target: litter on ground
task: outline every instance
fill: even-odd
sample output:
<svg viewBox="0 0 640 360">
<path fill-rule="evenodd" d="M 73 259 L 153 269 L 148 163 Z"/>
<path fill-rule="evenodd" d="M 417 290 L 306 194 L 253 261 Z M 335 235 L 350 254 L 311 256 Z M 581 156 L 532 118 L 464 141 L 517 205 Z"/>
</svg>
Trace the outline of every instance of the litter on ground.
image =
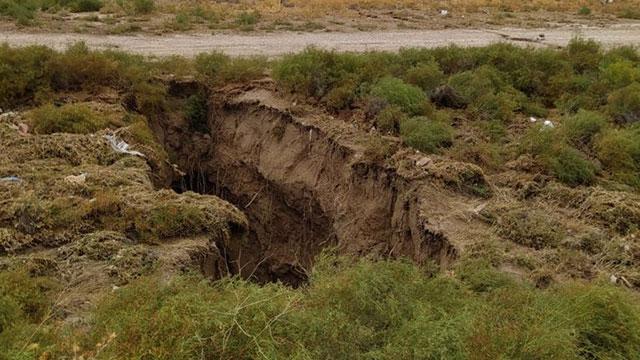
<svg viewBox="0 0 640 360">
<path fill-rule="evenodd" d="M 113 150 L 117 152 L 141 157 L 146 158 L 146 156 L 138 151 L 133 150 L 129 150 L 130 145 L 121 139 L 114 135 L 105 135 L 104 137 L 110 144 Z"/>
<path fill-rule="evenodd" d="M 22 181 L 19 177 L 15 176 L 7 176 L 9 177 L 4 177 L 0 178 L 0 182 L 20 182 Z"/>
<path fill-rule="evenodd" d="M 77 185 L 83 185 L 86 181 L 87 174 L 86 173 L 82 173 L 82 174 L 76 176 L 72 175 L 66 177 L 65 180 L 66 182 Z"/>
</svg>

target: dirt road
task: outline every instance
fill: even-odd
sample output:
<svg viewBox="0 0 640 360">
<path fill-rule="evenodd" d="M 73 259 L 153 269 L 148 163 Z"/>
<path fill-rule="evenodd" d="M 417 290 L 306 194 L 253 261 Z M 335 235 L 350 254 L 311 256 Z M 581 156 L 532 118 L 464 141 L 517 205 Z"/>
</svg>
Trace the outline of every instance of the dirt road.
<svg viewBox="0 0 640 360">
<path fill-rule="evenodd" d="M 608 46 L 623 45 L 640 45 L 640 24 L 621 24 L 602 28 L 512 29 L 508 28 L 497 30 L 472 30 L 462 29 L 440 30 L 415 30 L 372 32 L 338 33 L 295 33 L 285 32 L 279 33 L 243 35 L 237 34 L 218 34 L 214 35 L 202 34 L 156 36 L 152 35 L 112 36 L 105 36 L 82 34 L 37 34 L 6 32 L 0 32 L 0 43 L 5 42 L 14 46 L 20 46 L 36 44 L 46 45 L 58 49 L 64 49 L 68 44 L 78 41 L 85 41 L 89 47 L 99 49 L 112 48 L 140 54 L 160 56 L 179 55 L 190 57 L 200 53 L 214 50 L 221 51 L 232 56 L 255 55 L 264 55 L 272 57 L 300 50 L 310 45 L 342 51 L 395 50 L 404 47 L 434 47 L 452 44 L 464 46 L 480 46 L 502 41 L 540 46 L 565 46 L 571 38 L 578 35 L 585 38 L 594 39 Z"/>
</svg>

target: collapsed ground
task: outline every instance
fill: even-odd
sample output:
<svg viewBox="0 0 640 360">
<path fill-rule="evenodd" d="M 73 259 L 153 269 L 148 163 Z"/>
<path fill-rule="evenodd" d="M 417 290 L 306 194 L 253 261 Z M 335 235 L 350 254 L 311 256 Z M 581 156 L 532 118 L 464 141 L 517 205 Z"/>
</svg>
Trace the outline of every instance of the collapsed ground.
<svg viewBox="0 0 640 360">
<path fill-rule="evenodd" d="M 81 43 L 60 54 L 44 47 L 0 48 L 0 106 L 7 111 L 0 116 L 0 140 L 5 151 L 0 158 L 0 276 L 0 343 L 7 358 L 47 356 L 154 357 L 301 358 L 372 356 L 384 358 L 441 356 L 488 359 L 497 357 L 634 358 L 640 351 L 638 308 L 640 196 L 640 56 L 634 48 L 601 49 L 597 43 L 576 39 L 565 50 L 524 49 L 502 44 L 481 48 L 408 49 L 397 53 L 340 54 L 312 49 L 271 62 L 261 58 L 232 59 L 217 53 L 203 54 L 193 61 L 179 58 L 152 60 L 116 52 L 90 52 Z M 481 315 L 499 309 L 501 316 L 491 320 Z M 349 347 L 340 339 L 352 335 Z M 449 328 L 443 339 L 434 336 Z"/>
</svg>

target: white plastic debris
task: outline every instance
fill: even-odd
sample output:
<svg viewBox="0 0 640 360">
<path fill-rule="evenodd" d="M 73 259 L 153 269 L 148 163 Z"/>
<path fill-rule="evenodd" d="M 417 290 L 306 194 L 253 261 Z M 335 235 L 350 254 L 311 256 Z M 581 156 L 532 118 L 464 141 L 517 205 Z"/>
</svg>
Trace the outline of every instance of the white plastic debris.
<svg viewBox="0 0 640 360">
<path fill-rule="evenodd" d="M 478 215 L 484 210 L 487 205 L 487 203 L 482 203 L 473 209 L 473 212 L 477 215 Z"/>
<path fill-rule="evenodd" d="M 449 12 L 449 11 L 445 9 L 443 9 L 439 10 L 440 17 L 441 16 L 448 16 Z"/>
<path fill-rule="evenodd" d="M 16 176 L 7 176 L 9 177 L 4 177 L 0 178 L 0 182 L 10 182 L 17 183 L 22 181 L 21 178 L 20 178 Z"/>
<path fill-rule="evenodd" d="M 531 123 L 535 123 L 539 120 L 535 117 L 530 117 L 529 120 Z"/>
<path fill-rule="evenodd" d="M 7 112 L 5 113 L 1 113 L 0 116 L 0 121 L 1 121 L 15 117 L 18 114 L 15 112 Z"/>
<path fill-rule="evenodd" d="M 77 185 L 81 185 L 85 184 L 87 175 L 86 173 L 82 173 L 82 174 L 76 176 L 72 175 L 65 177 L 65 181 L 71 184 Z"/>
<path fill-rule="evenodd" d="M 431 162 L 432 164 L 432 159 L 428 157 L 423 157 L 417 161 L 416 164 L 419 167 L 423 167 L 429 165 Z"/>
<path fill-rule="evenodd" d="M 616 277 L 613 273 L 610 277 L 610 279 L 609 279 L 612 284 L 616 284 L 618 280 L 617 275 Z"/>
<path fill-rule="evenodd" d="M 545 120 L 543 124 L 544 127 L 549 128 L 555 128 L 555 126 L 552 121 L 548 120 Z"/>
<path fill-rule="evenodd" d="M 104 137 L 110 144 L 113 150 L 117 152 L 141 157 L 146 158 L 146 156 L 140 152 L 133 150 L 129 150 L 130 145 L 121 139 L 114 135 L 104 135 Z"/>
</svg>

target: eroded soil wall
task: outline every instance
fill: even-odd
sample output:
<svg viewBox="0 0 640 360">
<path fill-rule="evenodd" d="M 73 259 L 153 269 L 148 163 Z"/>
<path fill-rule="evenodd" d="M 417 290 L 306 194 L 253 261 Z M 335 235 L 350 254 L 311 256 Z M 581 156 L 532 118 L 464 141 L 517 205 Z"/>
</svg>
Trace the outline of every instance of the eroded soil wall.
<svg viewBox="0 0 640 360">
<path fill-rule="evenodd" d="M 176 189 L 211 193 L 231 202 L 247 214 L 250 224 L 250 235 L 243 240 L 217 244 L 226 257 L 231 272 L 260 281 L 280 280 L 295 285 L 304 281 L 315 256 L 325 248 L 335 247 L 340 253 L 381 257 L 408 257 L 419 263 L 431 259 L 439 261 L 454 255 L 455 250 L 441 233 L 429 230 L 426 219 L 420 214 L 416 192 L 417 184 L 398 176 L 396 169 L 365 160 L 361 149 L 347 141 L 343 141 L 339 130 L 325 128 L 322 119 L 295 117 L 272 98 L 268 91 L 259 91 L 238 96 L 214 95 L 210 98 L 209 133 L 198 133 L 187 130 L 183 120 L 168 118 L 159 126 L 162 140 L 186 176 L 174 184 Z"/>
</svg>

